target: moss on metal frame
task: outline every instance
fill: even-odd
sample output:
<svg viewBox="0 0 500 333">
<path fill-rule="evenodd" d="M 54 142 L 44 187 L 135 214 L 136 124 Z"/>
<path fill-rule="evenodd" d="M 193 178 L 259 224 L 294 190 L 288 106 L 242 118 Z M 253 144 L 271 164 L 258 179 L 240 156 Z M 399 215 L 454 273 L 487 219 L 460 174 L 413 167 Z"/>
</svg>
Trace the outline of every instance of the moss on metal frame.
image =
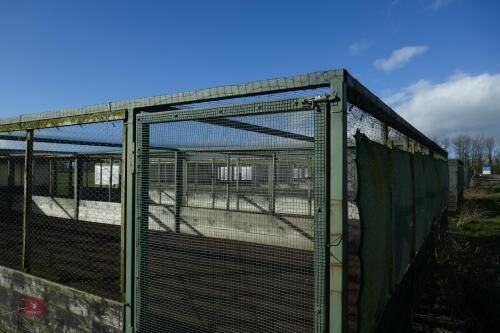
<svg viewBox="0 0 500 333">
<path fill-rule="evenodd" d="M 0 132 L 6 132 L 23 130 L 38 129 L 58 127 L 102 122 L 121 120 L 125 119 L 127 110 L 123 109 L 115 110 L 95 113 L 74 115 L 50 119 L 44 119 L 28 121 L 23 121 L 21 116 L 19 123 L 13 123 L 0 125 Z"/>
</svg>

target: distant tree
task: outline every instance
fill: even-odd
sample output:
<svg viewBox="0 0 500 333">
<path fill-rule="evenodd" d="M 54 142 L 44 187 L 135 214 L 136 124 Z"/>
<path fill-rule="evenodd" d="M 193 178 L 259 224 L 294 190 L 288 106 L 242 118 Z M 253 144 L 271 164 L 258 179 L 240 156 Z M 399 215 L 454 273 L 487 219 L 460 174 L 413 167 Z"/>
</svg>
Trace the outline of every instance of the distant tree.
<svg viewBox="0 0 500 333">
<path fill-rule="evenodd" d="M 484 139 L 484 143 L 486 151 L 488 163 L 491 167 L 493 164 L 494 160 L 495 146 L 496 146 L 494 138 L 490 137 L 488 137 Z"/>
<path fill-rule="evenodd" d="M 486 149 L 485 146 L 485 139 L 482 135 L 478 135 L 472 139 L 471 144 L 471 154 L 470 156 L 473 168 L 474 168 L 479 172 L 481 171 L 483 164 L 484 157 Z"/>
<path fill-rule="evenodd" d="M 471 145 L 471 138 L 467 135 L 457 135 L 452 141 L 453 147 L 457 155 L 457 158 L 461 160 L 466 164 L 470 165 Z"/>
<path fill-rule="evenodd" d="M 500 149 L 496 149 L 494 157 L 494 170 L 496 173 L 500 173 Z"/>
</svg>

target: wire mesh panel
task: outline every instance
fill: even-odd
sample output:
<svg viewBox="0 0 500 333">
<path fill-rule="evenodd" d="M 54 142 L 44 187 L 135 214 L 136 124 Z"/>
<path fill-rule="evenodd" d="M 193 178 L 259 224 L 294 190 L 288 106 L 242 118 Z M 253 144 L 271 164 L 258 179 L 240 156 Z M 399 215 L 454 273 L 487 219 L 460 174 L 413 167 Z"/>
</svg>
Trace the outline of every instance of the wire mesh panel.
<svg viewBox="0 0 500 333">
<path fill-rule="evenodd" d="M 0 265 L 17 269 L 21 268 L 22 244 L 23 237 L 22 232 L 23 219 L 22 221 L 22 205 L 24 186 L 24 162 L 26 145 L 24 141 L 26 137 L 26 133 L 21 132 L 4 135 L 4 140 L 0 139 L 0 236 Z"/>
<path fill-rule="evenodd" d="M 32 274 L 49 280 L 112 299 L 121 300 L 120 285 L 121 207 L 120 201 L 121 181 L 121 123 L 111 124 L 104 123 L 63 128 L 59 130 L 54 129 L 34 130 L 34 149 L 30 160 L 32 172 L 31 177 L 30 204 L 27 211 L 26 232 L 26 248 L 24 258 L 24 269 Z"/>
<path fill-rule="evenodd" d="M 138 332 L 312 332 L 314 328 L 314 263 L 313 259 L 314 237 L 314 170 L 315 114 L 311 106 L 299 108 L 293 112 L 278 108 L 272 113 L 251 114 L 252 107 L 239 109 L 241 114 L 224 116 L 196 112 L 182 120 L 171 112 L 152 116 L 148 115 L 139 117 L 138 179 L 139 193 L 138 266 Z"/>
</svg>

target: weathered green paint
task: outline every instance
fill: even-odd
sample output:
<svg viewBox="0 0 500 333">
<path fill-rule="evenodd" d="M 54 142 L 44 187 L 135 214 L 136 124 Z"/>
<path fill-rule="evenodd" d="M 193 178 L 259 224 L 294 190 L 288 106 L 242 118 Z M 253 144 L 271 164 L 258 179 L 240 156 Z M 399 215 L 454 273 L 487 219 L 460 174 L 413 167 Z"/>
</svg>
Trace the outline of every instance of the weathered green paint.
<svg viewBox="0 0 500 333">
<path fill-rule="evenodd" d="M 126 224 L 125 228 L 126 240 L 126 255 L 125 268 L 126 274 L 125 278 L 126 294 L 125 317 L 125 333 L 133 333 L 135 309 L 135 287 L 136 283 L 135 278 L 135 225 L 136 227 L 135 218 L 136 181 L 135 176 L 135 152 L 136 130 L 136 115 L 134 110 L 130 109 L 127 115 L 126 124 L 126 168 L 126 183 L 125 220 Z"/>
<path fill-rule="evenodd" d="M 329 132 L 330 148 L 328 152 L 329 163 L 328 178 L 330 179 L 329 188 L 329 214 L 327 218 L 327 228 L 329 232 L 328 246 L 330 250 L 329 299 L 329 333 L 347 332 L 348 286 L 348 250 L 347 187 L 347 101 L 346 84 L 343 77 L 332 81 L 331 86 L 333 101 L 330 110 Z"/>
<path fill-rule="evenodd" d="M 302 111 L 311 108 L 313 95 L 309 98 L 295 98 L 280 100 L 249 103 L 241 103 L 237 104 L 216 106 L 192 109 L 185 109 L 173 110 L 165 112 L 148 114 L 141 118 L 143 123 L 151 123 L 177 121 L 195 119 L 200 120 L 218 118 L 223 118 L 232 116 L 249 115 Z"/>
<path fill-rule="evenodd" d="M 328 147 L 327 138 L 329 132 L 327 128 L 330 117 L 325 104 L 316 105 L 315 114 L 315 132 L 314 155 L 314 226 L 314 300 L 314 333 L 323 333 L 327 332 L 328 319 L 329 315 L 328 309 L 329 277 L 329 251 L 327 237 L 327 225 L 329 210 L 327 202 L 328 198 L 327 188 L 329 181 L 327 170 L 329 163 L 327 156 Z"/>
<path fill-rule="evenodd" d="M 126 221 L 127 212 L 126 208 L 127 196 L 127 138 L 128 126 L 125 119 L 123 124 L 122 131 L 122 141 L 121 164 L 121 194 L 121 221 L 120 244 L 120 288 L 122 296 L 122 301 L 127 303 L 126 296 L 126 255 L 127 247 L 126 236 L 127 238 L 126 232 L 127 228 L 126 227 L 127 219 Z"/>
<path fill-rule="evenodd" d="M 386 124 L 382 124 L 381 129 L 381 137 L 380 139 L 381 143 L 385 145 L 388 144 L 388 126 Z"/>
<path fill-rule="evenodd" d="M 31 245 L 29 244 L 30 240 L 30 228 L 29 224 L 31 216 L 32 206 L 32 198 L 33 176 L 32 169 L 33 171 L 33 138 L 34 134 L 32 129 L 31 130 L 26 131 L 26 144 L 24 168 L 24 184 L 23 207 L 23 238 L 21 270 L 25 271 L 29 273 L 31 269 Z"/>
<path fill-rule="evenodd" d="M 73 215 L 74 220 L 78 220 L 79 218 L 79 205 L 80 197 L 79 188 L 81 181 L 80 162 L 78 158 L 73 159 L 73 189 L 74 211 L 74 217 Z"/>
<path fill-rule="evenodd" d="M 22 117 L 18 118 L 18 122 L 7 123 L 5 124 L 0 124 L 0 132 L 8 132 L 13 131 L 37 129 L 58 127 L 76 125 L 119 120 L 123 120 L 126 115 L 126 110 L 114 110 L 112 111 L 108 111 L 89 114 L 81 114 L 49 119 L 32 120 L 24 121 Z"/>
<path fill-rule="evenodd" d="M 144 123 L 140 117 L 137 117 L 136 150 L 135 171 L 137 188 L 135 198 L 136 198 L 135 225 L 135 289 L 134 301 L 135 303 L 134 310 L 134 328 L 136 329 L 141 320 L 142 310 L 144 304 L 141 299 L 144 283 L 140 281 L 144 278 L 142 273 L 147 272 L 147 259 L 144 245 L 148 243 L 149 211 L 149 164 L 150 160 L 149 153 L 150 123 Z"/>
</svg>

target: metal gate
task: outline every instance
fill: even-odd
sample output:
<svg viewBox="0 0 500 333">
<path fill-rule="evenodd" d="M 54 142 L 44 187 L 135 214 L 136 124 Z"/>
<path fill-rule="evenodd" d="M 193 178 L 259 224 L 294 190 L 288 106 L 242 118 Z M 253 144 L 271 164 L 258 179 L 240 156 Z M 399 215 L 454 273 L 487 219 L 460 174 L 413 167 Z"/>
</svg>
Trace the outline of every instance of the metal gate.
<svg viewBox="0 0 500 333">
<path fill-rule="evenodd" d="M 179 109 L 158 113 L 139 115 L 137 119 L 137 198 L 135 324 L 137 332 L 319 332 L 324 328 L 326 315 L 325 298 L 328 294 L 325 237 L 328 233 L 325 216 L 327 212 L 325 171 L 328 165 L 325 159 L 327 124 L 326 104 L 317 98 L 298 98 L 284 100 L 215 106 L 198 109 Z"/>
</svg>

